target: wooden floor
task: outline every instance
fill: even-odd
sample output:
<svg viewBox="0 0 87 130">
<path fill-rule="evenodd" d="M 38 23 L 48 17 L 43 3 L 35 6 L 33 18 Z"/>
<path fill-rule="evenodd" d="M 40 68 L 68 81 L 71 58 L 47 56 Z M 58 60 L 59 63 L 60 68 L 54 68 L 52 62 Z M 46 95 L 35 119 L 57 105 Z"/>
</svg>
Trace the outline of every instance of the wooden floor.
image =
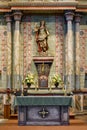
<svg viewBox="0 0 87 130">
<path fill-rule="evenodd" d="M 83 116 L 80 116 L 74 119 L 70 119 L 70 125 L 68 126 L 18 126 L 18 120 L 16 119 L 4 120 L 6 121 L 0 122 L 0 130 L 87 130 L 87 115 Z"/>
</svg>

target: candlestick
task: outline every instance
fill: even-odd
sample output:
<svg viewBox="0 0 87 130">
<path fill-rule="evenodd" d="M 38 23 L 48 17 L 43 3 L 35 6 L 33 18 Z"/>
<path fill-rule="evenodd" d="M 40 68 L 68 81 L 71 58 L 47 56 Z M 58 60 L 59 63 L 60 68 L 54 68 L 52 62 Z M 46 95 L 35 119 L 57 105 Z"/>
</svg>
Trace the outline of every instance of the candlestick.
<svg viewBox="0 0 87 130">
<path fill-rule="evenodd" d="M 65 84 L 65 97 L 67 95 L 66 86 Z"/>
<path fill-rule="evenodd" d="M 22 90 L 21 95 L 22 97 L 23 95 L 23 85 L 21 85 L 21 92 Z"/>
<path fill-rule="evenodd" d="M 63 83 L 64 81 L 64 75 L 63 77 Z"/>
</svg>

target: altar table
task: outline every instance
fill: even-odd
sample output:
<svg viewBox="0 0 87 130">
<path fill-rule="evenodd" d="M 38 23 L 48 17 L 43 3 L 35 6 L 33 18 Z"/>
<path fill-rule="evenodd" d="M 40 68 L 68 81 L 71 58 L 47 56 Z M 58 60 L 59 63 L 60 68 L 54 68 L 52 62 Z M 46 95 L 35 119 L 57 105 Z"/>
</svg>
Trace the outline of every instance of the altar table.
<svg viewBox="0 0 87 130">
<path fill-rule="evenodd" d="M 18 125 L 69 125 L 69 107 L 71 106 L 72 98 L 71 96 L 17 96 L 14 101 L 14 105 L 18 106 Z"/>
</svg>

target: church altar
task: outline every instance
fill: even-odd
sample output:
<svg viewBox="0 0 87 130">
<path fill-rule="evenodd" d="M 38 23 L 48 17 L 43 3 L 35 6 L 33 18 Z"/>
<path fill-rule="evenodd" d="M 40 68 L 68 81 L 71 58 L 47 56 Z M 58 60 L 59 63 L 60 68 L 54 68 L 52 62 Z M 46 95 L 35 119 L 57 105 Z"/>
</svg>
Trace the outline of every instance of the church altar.
<svg viewBox="0 0 87 130">
<path fill-rule="evenodd" d="M 14 105 L 17 106 L 18 106 L 18 125 L 69 125 L 69 106 L 71 106 L 72 98 L 71 96 L 17 96 L 16 98 L 15 96 Z"/>
</svg>

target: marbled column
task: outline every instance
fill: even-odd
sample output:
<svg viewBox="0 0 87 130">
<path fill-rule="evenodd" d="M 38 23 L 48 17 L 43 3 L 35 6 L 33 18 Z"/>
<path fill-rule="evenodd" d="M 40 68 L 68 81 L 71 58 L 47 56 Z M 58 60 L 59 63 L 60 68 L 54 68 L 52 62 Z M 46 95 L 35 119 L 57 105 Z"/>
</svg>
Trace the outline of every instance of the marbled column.
<svg viewBox="0 0 87 130">
<path fill-rule="evenodd" d="M 11 63 L 12 59 L 11 61 L 12 52 L 11 54 L 12 46 L 12 41 L 11 28 L 11 23 L 12 19 L 11 21 L 11 15 L 9 13 L 5 15 L 6 20 L 7 24 L 7 88 L 11 88 L 11 72 L 12 66 L 11 68 L 12 62 Z"/>
<path fill-rule="evenodd" d="M 20 24 L 22 13 L 20 11 L 16 11 L 15 13 L 14 11 L 14 15 L 13 13 L 15 22 L 14 37 L 14 43 L 13 41 L 14 45 L 13 46 L 14 50 L 13 53 L 14 51 L 13 56 L 13 62 L 14 60 L 13 65 L 14 70 L 13 68 L 13 73 L 14 77 L 13 75 L 14 79 L 13 77 L 14 88 L 20 88 L 20 80 L 21 82 L 20 77 Z"/>
<path fill-rule="evenodd" d="M 67 81 L 66 84 L 67 82 L 67 87 L 71 90 L 75 89 L 74 88 L 74 77 L 75 79 L 74 72 L 74 46 L 73 33 L 72 22 L 74 15 L 74 13 L 72 12 L 66 12 L 65 15 L 67 22 L 67 44 L 66 42 L 67 46 L 67 50 L 66 55 L 67 58 L 66 63 L 67 61 L 66 66 L 66 73 Z"/>
<path fill-rule="evenodd" d="M 80 23 L 81 15 L 80 14 L 76 14 L 75 17 L 75 23 L 76 21 L 75 28 L 76 28 L 75 30 L 75 34 L 76 38 L 75 36 L 76 44 L 76 89 L 80 89 Z"/>
</svg>

